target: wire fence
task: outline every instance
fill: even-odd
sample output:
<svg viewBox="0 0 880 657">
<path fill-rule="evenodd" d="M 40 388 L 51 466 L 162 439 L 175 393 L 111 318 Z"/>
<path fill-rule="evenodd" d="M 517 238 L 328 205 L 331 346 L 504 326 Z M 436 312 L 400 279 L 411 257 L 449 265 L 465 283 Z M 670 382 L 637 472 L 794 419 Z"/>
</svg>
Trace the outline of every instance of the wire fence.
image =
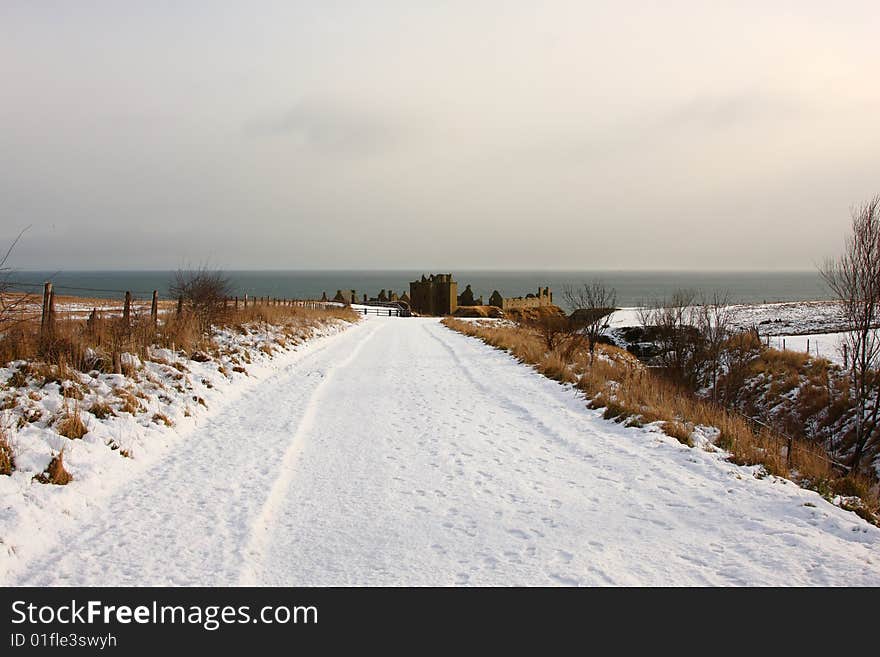
<svg viewBox="0 0 880 657">
<path fill-rule="evenodd" d="M 827 453 L 803 438 L 797 438 L 791 434 L 756 418 L 747 415 L 732 407 L 718 406 L 723 409 L 746 422 L 758 433 L 763 432 L 774 440 L 780 448 L 785 449 L 787 460 L 790 466 L 793 452 L 797 450 L 806 453 L 846 472 L 851 471 L 851 466 L 834 459 L 827 455 Z"/>
<path fill-rule="evenodd" d="M 183 297 L 160 296 L 158 290 L 140 291 L 55 284 L 49 281 L 41 283 L 6 280 L 6 290 L 0 296 L 0 327 L 5 331 L 30 322 L 39 323 L 43 332 L 47 323 L 53 323 L 59 319 L 82 320 L 93 317 L 98 314 L 102 316 L 120 316 L 126 319 L 149 315 L 155 325 L 159 314 L 167 314 L 172 311 L 176 301 L 178 315 L 183 311 Z M 330 310 L 344 305 L 333 301 L 284 298 L 262 295 L 258 296 L 245 293 L 239 296 L 229 296 L 222 299 L 223 307 L 231 310 L 259 306 L 272 306 Z M 56 290 L 79 292 L 94 292 L 119 295 L 115 297 L 90 298 L 72 294 L 73 301 L 56 303 Z M 41 293 L 22 291 L 23 287 L 37 288 Z"/>
</svg>

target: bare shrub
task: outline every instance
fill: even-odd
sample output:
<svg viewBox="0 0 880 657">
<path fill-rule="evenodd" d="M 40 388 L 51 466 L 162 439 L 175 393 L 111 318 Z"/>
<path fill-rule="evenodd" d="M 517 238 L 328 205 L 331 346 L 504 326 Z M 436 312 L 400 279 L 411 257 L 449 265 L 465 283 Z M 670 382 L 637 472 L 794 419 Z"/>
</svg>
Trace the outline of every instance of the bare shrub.
<svg viewBox="0 0 880 657">
<path fill-rule="evenodd" d="M 849 353 L 852 393 L 857 408 L 851 466 L 858 471 L 862 461 L 862 456 L 875 440 L 880 409 L 877 399 L 877 378 L 872 374 L 880 364 L 880 336 L 877 325 L 880 320 L 880 194 L 860 207 L 853 209 L 850 233 L 846 241 L 844 253 L 836 258 L 827 260 L 819 271 L 826 284 L 841 302 L 848 331 L 843 336 L 843 342 Z"/>
<path fill-rule="evenodd" d="M 617 298 L 615 289 L 606 287 L 602 281 L 591 281 L 578 286 L 567 285 L 563 287 L 563 296 L 567 304 L 572 310 L 570 320 L 573 325 L 573 329 L 584 335 L 589 340 L 589 350 L 591 357 L 594 353 L 595 347 L 601 335 L 609 328 L 611 319 L 616 309 Z"/>
<path fill-rule="evenodd" d="M 552 351 L 558 347 L 569 338 L 571 331 L 570 321 L 565 317 L 558 315 L 543 314 L 534 318 L 526 319 L 522 322 L 530 327 L 540 335 L 548 352 Z"/>
<path fill-rule="evenodd" d="M 225 300 L 231 295 L 231 284 L 228 278 L 219 270 L 212 270 L 204 266 L 193 269 L 181 269 L 176 272 L 169 286 L 169 291 L 172 296 L 182 300 L 184 308 L 196 318 L 202 331 L 208 330 L 212 324 L 217 323 L 225 312 Z"/>
<path fill-rule="evenodd" d="M 646 332 L 653 329 L 659 351 L 658 358 L 669 377 L 674 381 L 691 389 L 696 389 L 698 384 L 699 364 L 702 350 L 700 335 L 697 327 L 699 316 L 696 291 L 691 290 L 678 290 L 668 298 L 652 303 L 642 317 Z"/>
<path fill-rule="evenodd" d="M 697 327 L 701 342 L 702 358 L 703 362 L 701 366 L 708 378 L 707 384 L 711 387 L 713 401 L 717 401 L 718 397 L 717 388 L 719 373 L 723 371 L 724 350 L 730 337 L 733 315 L 731 307 L 729 294 L 724 292 L 715 292 L 711 297 L 702 299 L 696 313 Z"/>
</svg>

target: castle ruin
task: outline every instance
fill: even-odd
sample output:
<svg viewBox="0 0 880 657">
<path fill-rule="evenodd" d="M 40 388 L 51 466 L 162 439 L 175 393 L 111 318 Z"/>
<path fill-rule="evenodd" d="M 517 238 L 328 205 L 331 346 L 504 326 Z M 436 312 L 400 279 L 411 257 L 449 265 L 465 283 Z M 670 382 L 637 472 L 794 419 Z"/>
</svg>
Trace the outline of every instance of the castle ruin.
<svg viewBox="0 0 880 657">
<path fill-rule="evenodd" d="M 524 297 L 502 297 L 496 289 L 489 299 L 489 305 L 495 306 L 505 310 L 516 310 L 532 308 L 544 307 L 553 305 L 553 296 L 550 287 L 538 287 L 537 294 L 528 294 Z"/>
<path fill-rule="evenodd" d="M 430 315 L 446 315 L 454 313 L 458 306 L 457 282 L 453 280 L 452 274 L 433 274 L 428 277 L 424 275 L 417 281 L 410 282 L 410 301 L 412 309 L 419 314 Z"/>
<path fill-rule="evenodd" d="M 482 296 L 475 298 L 470 284 L 468 284 L 463 292 L 458 297 L 458 306 L 480 306 L 484 305 Z"/>
<path fill-rule="evenodd" d="M 439 316 L 454 314 L 459 307 L 484 306 L 483 296 L 476 297 L 469 283 L 462 292 L 458 295 L 458 284 L 451 273 L 441 274 L 422 275 L 420 280 L 410 282 L 409 295 L 405 292 L 399 295 L 391 289 L 382 289 L 375 298 L 363 293 L 363 304 L 374 305 L 399 303 L 410 308 L 418 314 Z M 488 300 L 488 305 L 505 310 L 520 310 L 553 306 L 553 295 L 550 287 L 539 287 L 536 294 L 532 293 L 518 297 L 503 297 L 496 289 Z M 349 304 L 357 303 L 359 294 L 354 290 L 337 290 L 334 301 Z M 327 299 L 326 291 L 322 296 L 323 301 Z"/>
<path fill-rule="evenodd" d="M 343 303 L 347 305 L 357 303 L 357 292 L 354 290 L 337 290 L 336 294 L 333 298 L 333 301 Z"/>
</svg>

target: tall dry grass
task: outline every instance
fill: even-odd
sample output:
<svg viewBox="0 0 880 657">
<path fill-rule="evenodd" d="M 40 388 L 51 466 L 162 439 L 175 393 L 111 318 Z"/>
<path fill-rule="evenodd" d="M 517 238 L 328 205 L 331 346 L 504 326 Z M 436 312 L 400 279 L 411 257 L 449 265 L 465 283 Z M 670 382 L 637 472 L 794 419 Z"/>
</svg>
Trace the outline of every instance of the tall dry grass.
<svg viewBox="0 0 880 657">
<path fill-rule="evenodd" d="M 200 351 L 211 351 L 213 347 L 211 331 L 201 331 L 198 319 L 186 311 L 180 315 L 170 312 L 154 326 L 148 315 L 134 314 L 128 324 L 119 316 L 98 316 L 90 320 L 57 318 L 51 333 L 41 335 L 39 321 L 35 319 L 18 323 L 0 336 L 0 364 L 21 360 L 44 367 L 72 368 L 84 372 L 94 370 L 123 373 L 124 365 L 120 357 L 124 352 L 134 354 L 143 359 L 148 357 L 150 347 L 157 346 L 183 351 L 190 354 Z M 358 316 L 349 308 L 312 309 L 293 306 L 272 305 L 235 308 L 224 308 L 213 327 L 244 331 L 246 326 L 260 325 L 296 328 L 314 326 L 332 317 L 355 322 Z"/>
<path fill-rule="evenodd" d="M 592 408 L 605 408 L 605 418 L 636 425 L 658 422 L 661 429 L 684 444 L 692 444 L 693 430 L 699 426 L 717 429 L 716 445 L 728 451 L 732 462 L 742 465 L 762 465 L 766 473 L 791 479 L 806 487 L 830 495 L 841 480 L 858 482 L 849 489 L 858 490 L 867 513 L 859 513 L 875 523 L 880 504 L 875 486 L 862 477 L 854 477 L 835 469 L 829 456 L 819 446 L 795 440 L 789 457 L 787 439 L 766 429 L 754 427 L 748 419 L 709 401 L 701 399 L 650 370 L 628 352 L 609 345 L 597 344 L 593 360 L 582 340 L 562 344 L 549 351 L 541 335 L 529 326 L 478 322 L 467 322 L 447 317 L 443 322 L 448 328 L 479 339 L 492 346 L 506 351 L 550 378 L 575 384 L 586 395 Z"/>
<path fill-rule="evenodd" d="M 11 474 L 15 468 L 15 463 L 13 451 L 5 431 L 1 426 L 0 429 L 0 475 L 11 475 Z"/>
</svg>

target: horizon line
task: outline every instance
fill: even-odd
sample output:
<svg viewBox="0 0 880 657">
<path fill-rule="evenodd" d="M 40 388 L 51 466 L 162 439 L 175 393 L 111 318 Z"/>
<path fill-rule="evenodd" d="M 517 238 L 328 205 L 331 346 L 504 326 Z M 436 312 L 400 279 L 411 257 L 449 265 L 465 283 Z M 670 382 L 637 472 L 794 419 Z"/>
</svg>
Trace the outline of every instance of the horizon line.
<svg viewBox="0 0 880 657">
<path fill-rule="evenodd" d="M 373 272 L 411 272 L 422 271 L 426 273 L 453 273 L 457 271 L 472 272 L 502 272 L 506 273 L 529 272 L 551 272 L 566 273 L 589 272 L 616 273 L 729 273 L 819 273 L 816 268 L 782 268 L 770 269 L 752 268 L 748 269 L 718 268 L 707 269 L 701 268 L 549 268 L 542 267 L 530 268 L 488 267 L 427 267 L 353 268 L 270 268 L 206 267 L 213 271 L 240 272 Z M 21 272 L 90 273 L 115 272 L 145 273 L 185 271 L 199 267 L 146 268 L 55 268 L 36 267 L 32 268 L 10 268 L 6 273 L 10 275 Z"/>
</svg>

